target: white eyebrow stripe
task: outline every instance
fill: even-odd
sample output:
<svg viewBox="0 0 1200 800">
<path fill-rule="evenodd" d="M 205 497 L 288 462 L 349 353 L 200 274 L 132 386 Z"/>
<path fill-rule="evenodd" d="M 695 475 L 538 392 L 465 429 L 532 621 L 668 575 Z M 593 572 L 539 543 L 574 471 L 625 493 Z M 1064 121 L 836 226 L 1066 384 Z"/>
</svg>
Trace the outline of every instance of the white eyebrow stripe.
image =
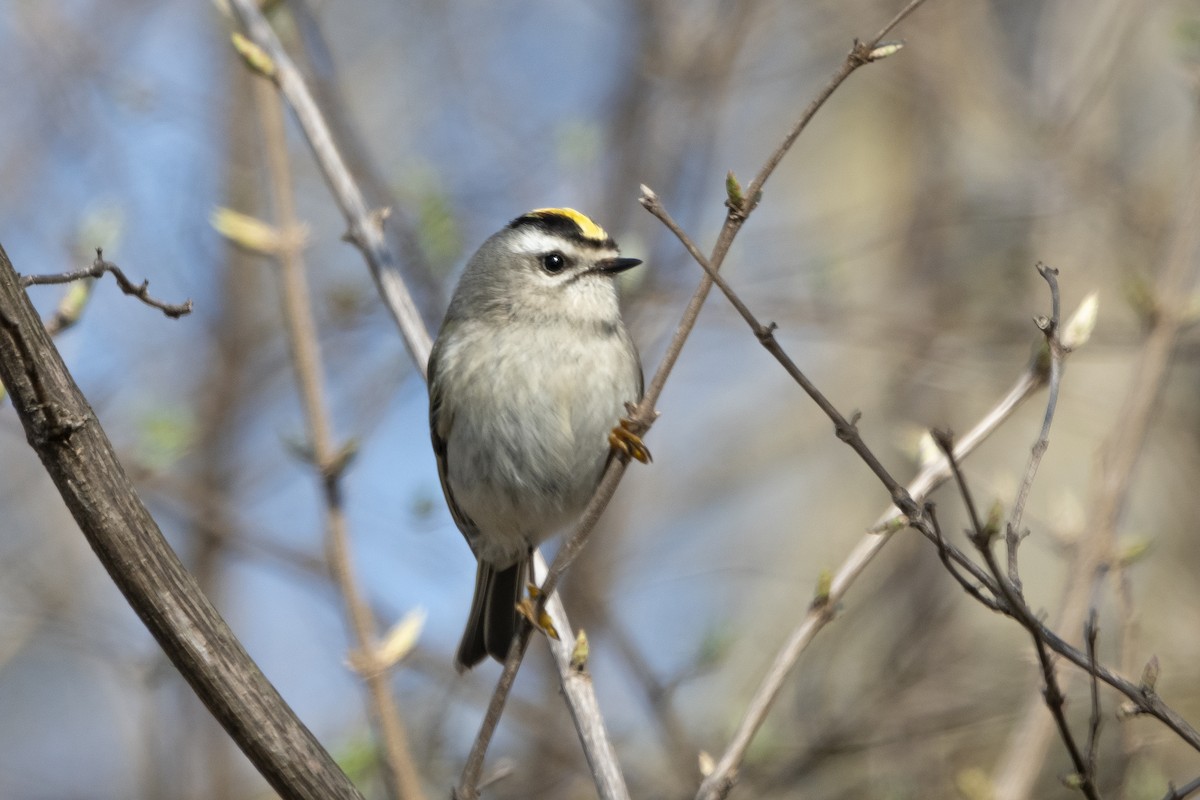
<svg viewBox="0 0 1200 800">
<path fill-rule="evenodd" d="M 540 254 L 558 251 L 573 259 L 594 258 L 600 253 L 606 252 L 608 248 L 580 248 L 575 243 L 533 228 L 519 231 L 517 235 L 512 240 L 513 251 L 522 254 Z"/>
</svg>

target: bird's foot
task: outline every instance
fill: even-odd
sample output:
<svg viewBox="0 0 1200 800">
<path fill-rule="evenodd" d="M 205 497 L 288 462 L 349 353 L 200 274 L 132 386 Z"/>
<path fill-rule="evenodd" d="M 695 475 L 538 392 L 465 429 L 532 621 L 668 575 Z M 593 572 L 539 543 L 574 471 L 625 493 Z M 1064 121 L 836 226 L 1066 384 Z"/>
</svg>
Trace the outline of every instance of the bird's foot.
<svg viewBox="0 0 1200 800">
<path fill-rule="evenodd" d="M 614 427 L 609 435 L 609 443 L 612 450 L 625 459 L 634 459 L 644 464 L 648 464 L 653 460 L 650 452 L 643 442 L 640 435 L 636 431 L 638 426 L 630 418 L 626 417 L 620 420 L 618 426 Z"/>
<path fill-rule="evenodd" d="M 540 588 L 530 582 L 527 587 L 529 596 L 521 599 L 516 605 L 516 609 L 519 614 L 531 623 L 534 629 L 539 631 L 556 641 L 560 639 L 559 635 L 548 613 L 544 608 L 539 613 L 535 613 L 537 609 L 537 602 L 541 595 Z"/>
</svg>

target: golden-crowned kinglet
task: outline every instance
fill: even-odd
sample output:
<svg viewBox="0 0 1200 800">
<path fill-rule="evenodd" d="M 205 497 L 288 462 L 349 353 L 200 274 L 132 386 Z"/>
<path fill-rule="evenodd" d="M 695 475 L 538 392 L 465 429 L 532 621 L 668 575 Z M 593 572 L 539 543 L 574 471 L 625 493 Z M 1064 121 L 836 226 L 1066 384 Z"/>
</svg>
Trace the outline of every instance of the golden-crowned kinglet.
<svg viewBox="0 0 1200 800">
<path fill-rule="evenodd" d="M 579 516 L 596 488 L 610 455 L 610 433 L 626 413 L 625 406 L 642 398 L 643 378 L 639 355 L 622 322 L 613 276 L 642 262 L 621 256 L 612 238 L 591 219 L 572 209 L 537 209 L 519 217 L 485 241 L 464 270 L 432 351 L 428 367 L 431 434 L 442 487 L 450 512 L 478 561 L 474 598 L 455 664 L 463 672 L 489 655 L 503 662 L 512 641 L 532 547 Z"/>
</svg>

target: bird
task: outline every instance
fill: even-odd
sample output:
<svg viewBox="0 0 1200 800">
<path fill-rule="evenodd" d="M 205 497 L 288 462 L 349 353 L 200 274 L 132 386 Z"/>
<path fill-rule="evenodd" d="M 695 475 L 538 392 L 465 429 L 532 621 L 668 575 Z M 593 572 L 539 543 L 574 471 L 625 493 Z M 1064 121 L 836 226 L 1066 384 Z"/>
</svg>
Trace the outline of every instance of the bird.
<svg viewBox="0 0 1200 800">
<path fill-rule="evenodd" d="M 644 379 L 639 353 L 621 318 L 615 276 L 642 263 L 639 259 L 622 257 L 612 237 L 587 216 L 571 208 L 538 208 L 516 218 L 486 240 L 468 262 L 453 295 L 428 361 L 431 438 L 441 486 L 451 515 L 478 562 L 473 600 L 454 664 L 461 674 L 490 656 L 503 663 L 513 639 L 533 548 L 579 517 L 615 452 L 645 461 L 650 457 L 627 416 L 643 395 Z"/>
</svg>

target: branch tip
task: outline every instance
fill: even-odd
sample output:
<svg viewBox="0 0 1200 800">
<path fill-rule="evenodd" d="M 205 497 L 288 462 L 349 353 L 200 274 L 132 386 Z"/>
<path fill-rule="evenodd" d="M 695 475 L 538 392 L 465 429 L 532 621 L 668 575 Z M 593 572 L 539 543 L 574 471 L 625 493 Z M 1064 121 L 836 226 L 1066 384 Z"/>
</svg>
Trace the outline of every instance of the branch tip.
<svg viewBox="0 0 1200 800">
<path fill-rule="evenodd" d="M 144 280 L 139 284 L 134 284 L 117 265 L 104 260 L 101 247 L 96 249 L 96 258 L 88 268 L 72 272 L 41 275 L 26 275 L 20 277 L 19 282 L 22 288 L 38 285 L 46 285 L 70 283 L 87 279 L 97 279 L 106 273 L 112 274 L 122 292 L 135 297 L 145 304 L 158 309 L 171 318 L 179 318 L 191 312 L 193 305 L 191 299 L 179 304 L 172 304 L 161 301 L 151 296 L 148 291 L 148 280 Z"/>
<path fill-rule="evenodd" d="M 231 34 L 231 43 L 235 50 L 249 68 L 255 72 L 271 80 L 275 80 L 278 75 L 278 67 L 275 62 L 266 51 L 257 44 L 241 33 L 236 31 Z"/>
<path fill-rule="evenodd" d="M 868 52 L 867 60 L 871 62 L 877 61 L 895 54 L 905 47 L 905 43 L 903 40 L 880 42 Z"/>
<path fill-rule="evenodd" d="M 731 211 L 735 210 L 743 214 L 745 210 L 745 198 L 742 187 L 735 174 L 732 170 L 728 170 L 726 177 L 725 185 L 726 191 L 726 205 Z"/>
</svg>

